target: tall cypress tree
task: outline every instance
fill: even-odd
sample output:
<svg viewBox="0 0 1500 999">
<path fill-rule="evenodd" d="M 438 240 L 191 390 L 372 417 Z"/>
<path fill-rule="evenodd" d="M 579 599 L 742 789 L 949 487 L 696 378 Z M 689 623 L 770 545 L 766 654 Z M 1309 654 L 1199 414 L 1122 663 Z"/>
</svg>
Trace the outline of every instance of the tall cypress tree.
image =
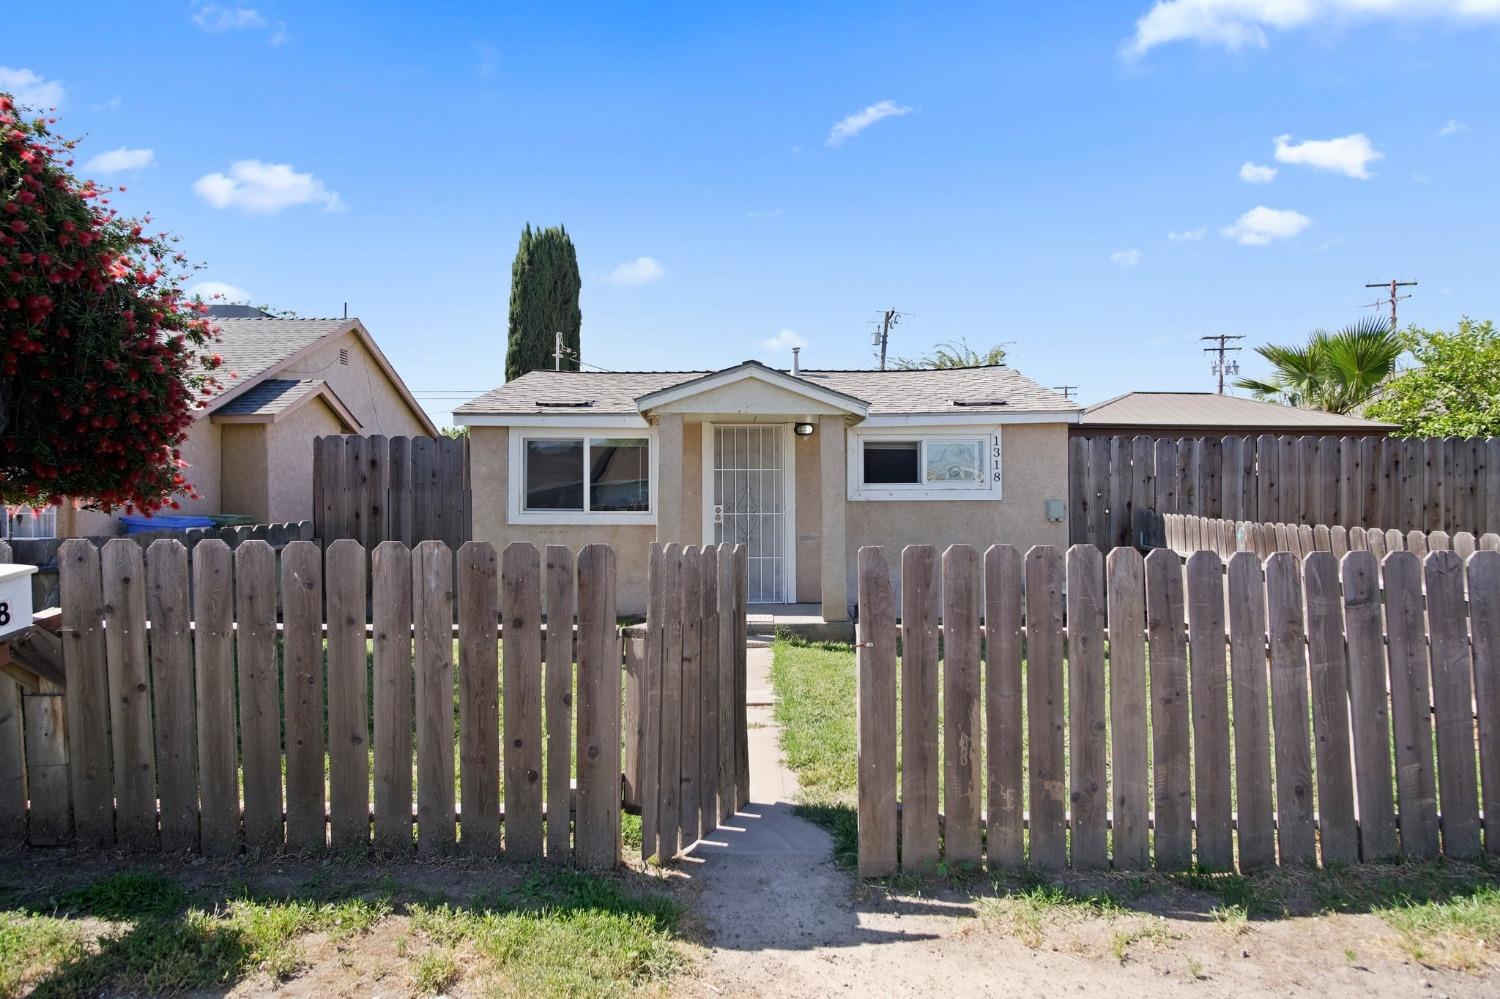
<svg viewBox="0 0 1500 999">
<path fill-rule="evenodd" d="M 578 370 L 581 353 L 581 312 L 579 302 L 581 283 L 574 245 L 563 226 L 534 230 L 528 223 L 523 231 L 513 265 L 506 361 L 506 381 L 511 380 L 533 370 L 554 368 L 554 334 L 561 332 L 565 356 L 561 363 L 562 370 Z"/>
</svg>

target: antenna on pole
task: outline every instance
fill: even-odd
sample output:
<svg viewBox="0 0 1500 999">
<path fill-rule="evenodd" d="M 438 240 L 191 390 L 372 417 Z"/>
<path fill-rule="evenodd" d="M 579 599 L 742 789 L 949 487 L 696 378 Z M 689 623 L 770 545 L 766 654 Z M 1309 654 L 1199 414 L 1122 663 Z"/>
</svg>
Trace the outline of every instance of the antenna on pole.
<svg viewBox="0 0 1500 999">
<path fill-rule="evenodd" d="M 1060 392 L 1065 400 L 1070 400 L 1074 398 L 1074 395 L 1080 386 L 1076 385 L 1059 385 L 1052 387 L 1054 391 Z"/>
<path fill-rule="evenodd" d="M 883 312 L 881 320 L 877 320 L 875 324 L 877 328 L 873 336 L 873 344 L 878 347 L 879 365 L 880 370 L 886 370 L 889 335 L 892 328 L 906 315 L 894 309 L 888 309 Z"/>
<path fill-rule="evenodd" d="M 1398 295 L 1398 289 L 1402 287 L 1413 287 L 1417 285 L 1418 281 L 1401 281 L 1394 279 L 1388 282 L 1367 283 L 1364 287 L 1388 289 L 1388 299 L 1390 310 L 1391 331 L 1394 332 L 1399 329 L 1397 318 L 1397 302 L 1412 297 L 1410 294 Z"/>
<path fill-rule="evenodd" d="M 554 335 L 554 371 L 561 371 L 561 361 L 564 355 L 563 340 L 563 335 L 561 331 L 557 331 Z"/>
<path fill-rule="evenodd" d="M 1211 370 L 1217 377 L 1217 393 L 1223 396 L 1225 389 L 1225 375 L 1238 375 L 1239 371 L 1238 361 L 1226 358 L 1229 353 L 1239 352 L 1242 348 L 1235 346 L 1228 346 L 1230 342 L 1245 339 L 1243 335 L 1210 335 L 1200 337 L 1200 340 L 1212 342 L 1214 346 L 1204 347 L 1204 352 L 1217 355 L 1217 359 L 1211 366 Z"/>
</svg>

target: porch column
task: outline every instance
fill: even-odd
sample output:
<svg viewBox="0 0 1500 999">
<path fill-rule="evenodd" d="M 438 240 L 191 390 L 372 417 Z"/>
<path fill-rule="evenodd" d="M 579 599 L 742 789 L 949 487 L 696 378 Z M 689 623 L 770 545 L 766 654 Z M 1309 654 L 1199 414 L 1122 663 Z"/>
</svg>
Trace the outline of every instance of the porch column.
<svg viewBox="0 0 1500 999">
<path fill-rule="evenodd" d="M 848 602 L 846 535 L 846 452 L 845 425 L 843 416 L 821 416 L 818 425 L 821 486 L 821 613 L 825 621 L 844 621 L 849 619 Z"/>
<path fill-rule="evenodd" d="M 682 542 L 684 535 L 683 486 L 683 436 L 684 420 L 682 414 L 665 414 L 660 417 L 657 426 L 657 541 L 663 544 Z"/>
</svg>

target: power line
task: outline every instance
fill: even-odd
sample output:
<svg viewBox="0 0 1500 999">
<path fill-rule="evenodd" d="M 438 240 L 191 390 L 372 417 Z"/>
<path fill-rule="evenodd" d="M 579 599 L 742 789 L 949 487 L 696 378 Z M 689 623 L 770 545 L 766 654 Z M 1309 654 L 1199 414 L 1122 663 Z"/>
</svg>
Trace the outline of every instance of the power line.
<svg viewBox="0 0 1500 999">
<path fill-rule="evenodd" d="M 1365 288 L 1389 288 L 1389 299 L 1391 331 L 1395 333 L 1399 328 L 1397 318 L 1397 301 L 1413 297 L 1409 294 L 1398 296 L 1397 289 L 1403 287 L 1413 287 L 1417 285 L 1418 281 L 1400 281 L 1395 278 L 1388 282 L 1366 283 Z"/>
<path fill-rule="evenodd" d="M 1218 355 L 1217 361 L 1210 368 L 1217 377 L 1218 394 L 1223 395 L 1225 390 L 1225 374 L 1239 374 L 1238 362 L 1226 359 L 1226 354 L 1238 352 L 1243 348 L 1227 346 L 1230 342 L 1245 339 L 1243 335 L 1221 335 L 1201 336 L 1200 340 L 1213 342 L 1215 346 L 1204 348 L 1204 352 Z"/>
</svg>

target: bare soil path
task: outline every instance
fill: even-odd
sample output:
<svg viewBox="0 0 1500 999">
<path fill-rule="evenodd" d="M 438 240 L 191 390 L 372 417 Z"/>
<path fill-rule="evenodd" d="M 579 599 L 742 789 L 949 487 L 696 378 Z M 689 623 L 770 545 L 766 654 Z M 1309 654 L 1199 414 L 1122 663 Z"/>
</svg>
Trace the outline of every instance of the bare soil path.
<svg viewBox="0 0 1500 999">
<path fill-rule="evenodd" d="M 751 805 L 698 849 L 685 869 L 693 883 L 694 911 L 708 948 L 695 976 L 678 986 L 689 994 L 790 996 L 883 995 L 1131 996 L 1136 995 L 1365 996 L 1494 996 L 1500 989 L 1493 972 L 1429 969 L 1405 957 L 1394 932 L 1375 915 L 1342 915 L 1225 922 L 1210 915 L 1216 900 L 1189 892 L 1119 913 L 1035 912 L 1000 899 L 975 899 L 969 890 L 928 889 L 925 898 L 868 888 L 834 862 L 830 835 L 794 814 L 797 778 L 782 765 L 770 696 L 770 649 L 749 653 Z"/>
</svg>

